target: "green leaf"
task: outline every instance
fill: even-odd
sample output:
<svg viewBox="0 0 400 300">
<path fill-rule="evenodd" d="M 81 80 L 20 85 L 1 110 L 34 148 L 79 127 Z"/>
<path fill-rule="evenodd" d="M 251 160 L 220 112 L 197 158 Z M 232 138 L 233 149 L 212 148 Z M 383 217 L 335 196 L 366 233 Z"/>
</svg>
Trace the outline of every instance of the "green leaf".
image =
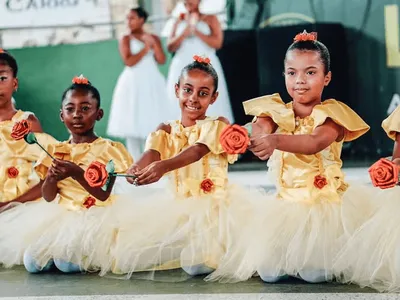
<svg viewBox="0 0 400 300">
<path fill-rule="evenodd" d="M 29 144 L 36 144 L 37 142 L 37 140 L 35 134 L 33 132 L 29 132 L 28 134 L 24 136 L 24 140 Z"/>
<path fill-rule="evenodd" d="M 109 175 L 115 172 L 115 165 L 113 161 L 114 160 L 110 160 L 106 165 L 106 170 Z"/>
</svg>

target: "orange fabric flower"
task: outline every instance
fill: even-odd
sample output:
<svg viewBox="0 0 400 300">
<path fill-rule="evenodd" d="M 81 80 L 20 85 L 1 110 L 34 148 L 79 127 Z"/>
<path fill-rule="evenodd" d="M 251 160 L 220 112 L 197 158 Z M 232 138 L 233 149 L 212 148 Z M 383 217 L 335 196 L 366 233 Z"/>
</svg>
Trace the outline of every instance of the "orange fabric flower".
<svg viewBox="0 0 400 300">
<path fill-rule="evenodd" d="M 318 176 L 315 176 L 314 181 L 314 186 L 319 189 L 321 189 L 325 186 L 327 185 L 327 180 L 324 176 L 320 175 L 316 175 Z"/>
<path fill-rule="evenodd" d="M 15 167 L 9 167 L 7 170 L 7 174 L 9 178 L 16 178 L 19 174 L 19 172 L 17 168 Z"/>
<path fill-rule="evenodd" d="M 106 169 L 106 165 L 103 164 L 99 162 L 95 161 L 95 162 L 91 163 L 84 173 L 84 177 L 85 179 L 91 187 L 101 187 L 105 185 L 107 181 L 108 177 L 108 174 Z"/>
<path fill-rule="evenodd" d="M 89 80 L 82 75 L 78 76 L 80 77 L 75 76 L 72 80 L 72 83 L 77 84 L 82 84 L 87 85 L 89 84 Z"/>
<path fill-rule="evenodd" d="M 294 42 L 305 41 L 317 41 L 317 33 L 315 32 L 307 33 L 307 32 L 305 29 L 303 32 L 296 35 L 294 39 Z"/>
<path fill-rule="evenodd" d="M 205 193 L 210 193 L 214 187 L 214 184 L 212 180 L 207 178 L 208 179 L 205 179 L 201 182 L 200 187 Z"/>
<path fill-rule="evenodd" d="M 83 204 L 83 206 L 87 208 L 88 209 L 93 206 L 95 206 L 96 202 L 96 199 L 94 197 L 90 196 L 88 196 Z"/>
<path fill-rule="evenodd" d="M 197 61 L 199 63 L 210 64 L 211 60 L 207 57 L 203 57 L 198 55 L 194 55 L 193 57 L 194 61 Z"/>
<path fill-rule="evenodd" d="M 225 152 L 229 154 L 240 154 L 245 153 L 247 149 L 250 142 L 249 134 L 246 128 L 243 127 L 236 124 L 225 127 L 220 136 L 220 142 Z"/>
<path fill-rule="evenodd" d="M 399 167 L 394 163 L 388 159 L 382 158 L 371 166 L 368 171 L 369 171 L 370 177 L 374 186 L 383 189 L 392 188 L 398 183 L 399 179 Z"/>
<path fill-rule="evenodd" d="M 11 136 L 12 138 L 16 140 L 20 140 L 24 138 L 24 136 L 28 134 L 31 130 L 31 125 L 29 121 L 25 120 L 21 120 L 21 121 L 15 123 L 12 129 Z"/>
<path fill-rule="evenodd" d="M 0 48 L 0 53 L 6 53 L 4 49 Z"/>
<path fill-rule="evenodd" d="M 184 20 L 186 16 L 186 14 L 185 13 L 181 13 L 179 16 L 180 21 L 181 20 Z"/>
</svg>

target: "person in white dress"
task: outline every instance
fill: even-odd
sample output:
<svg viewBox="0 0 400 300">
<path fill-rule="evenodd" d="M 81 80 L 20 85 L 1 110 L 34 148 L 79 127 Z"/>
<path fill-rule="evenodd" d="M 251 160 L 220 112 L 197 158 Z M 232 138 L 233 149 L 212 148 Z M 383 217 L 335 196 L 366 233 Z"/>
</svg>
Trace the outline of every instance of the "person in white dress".
<svg viewBox="0 0 400 300">
<path fill-rule="evenodd" d="M 125 67 L 118 79 L 113 96 L 107 131 L 107 135 L 114 137 L 125 138 L 127 149 L 134 158 L 140 157 L 142 153 L 146 137 L 161 121 L 165 120 L 165 115 L 170 106 L 167 100 L 165 85 L 165 79 L 158 69 L 158 64 L 165 64 L 166 58 L 159 37 L 145 32 L 143 26 L 148 16 L 147 12 L 142 8 L 137 8 L 131 9 L 127 17 L 130 34 L 125 35 L 120 42 L 119 51 Z"/>
<path fill-rule="evenodd" d="M 224 115 L 230 122 L 234 121 L 227 87 L 222 67 L 216 54 L 216 50 L 221 48 L 223 43 L 223 33 L 220 23 L 215 15 L 207 15 L 199 13 L 199 8 L 200 0 L 185 0 L 184 3 L 187 13 L 181 14 L 174 24 L 172 32 L 168 42 L 168 52 L 175 53 L 170 65 L 167 82 L 168 98 L 175 103 L 174 108 L 175 118 L 179 117 L 179 108 L 178 101 L 176 97 L 174 87 L 178 80 L 182 69 L 193 60 L 193 55 L 198 54 L 207 57 L 211 60 L 212 64 L 218 75 L 219 79 L 219 98 L 209 109 L 210 115 Z"/>
</svg>

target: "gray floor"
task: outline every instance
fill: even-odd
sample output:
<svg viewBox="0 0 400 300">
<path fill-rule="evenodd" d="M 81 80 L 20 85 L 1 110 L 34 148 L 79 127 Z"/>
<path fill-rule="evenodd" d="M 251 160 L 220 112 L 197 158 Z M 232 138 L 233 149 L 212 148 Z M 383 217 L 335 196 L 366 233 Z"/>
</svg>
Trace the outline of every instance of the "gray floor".
<svg viewBox="0 0 400 300">
<path fill-rule="evenodd" d="M 29 274 L 21 267 L 12 269 L 0 269 L 0 299 L 114 299 L 248 299 L 374 299 L 400 299 L 397 295 L 383 294 L 377 294 L 369 289 L 362 289 L 352 285 L 342 285 L 334 283 L 318 284 L 308 284 L 296 279 L 292 279 L 275 284 L 265 284 L 258 278 L 254 278 L 246 282 L 234 284 L 207 283 L 200 277 L 192 278 L 182 282 L 156 282 L 144 280 L 129 280 L 109 278 L 102 278 L 95 274 L 79 274 L 67 275 L 56 272 L 43 274 Z M 170 278 L 179 277 L 177 271 L 166 273 Z"/>
</svg>

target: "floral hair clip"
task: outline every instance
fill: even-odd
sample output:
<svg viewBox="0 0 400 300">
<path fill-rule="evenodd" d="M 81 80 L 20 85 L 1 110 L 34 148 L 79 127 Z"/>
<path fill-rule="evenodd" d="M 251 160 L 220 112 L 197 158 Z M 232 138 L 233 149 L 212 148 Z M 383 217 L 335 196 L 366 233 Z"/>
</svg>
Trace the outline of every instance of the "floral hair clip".
<svg viewBox="0 0 400 300">
<path fill-rule="evenodd" d="M 198 55 L 194 55 L 196 56 L 193 56 L 194 61 L 199 62 L 197 63 L 210 64 L 211 61 L 210 60 L 208 57 L 203 57 Z"/>
<path fill-rule="evenodd" d="M 4 49 L 0 48 L 0 55 L 2 53 L 6 53 Z"/>
<path fill-rule="evenodd" d="M 80 84 L 89 85 L 89 80 L 86 78 L 81 74 L 79 77 L 75 76 L 72 80 L 72 83 L 76 84 Z"/>
<path fill-rule="evenodd" d="M 307 41 L 317 41 L 317 32 L 313 32 L 309 33 L 305 30 L 303 32 L 296 35 L 294 39 L 294 42 Z"/>
</svg>

